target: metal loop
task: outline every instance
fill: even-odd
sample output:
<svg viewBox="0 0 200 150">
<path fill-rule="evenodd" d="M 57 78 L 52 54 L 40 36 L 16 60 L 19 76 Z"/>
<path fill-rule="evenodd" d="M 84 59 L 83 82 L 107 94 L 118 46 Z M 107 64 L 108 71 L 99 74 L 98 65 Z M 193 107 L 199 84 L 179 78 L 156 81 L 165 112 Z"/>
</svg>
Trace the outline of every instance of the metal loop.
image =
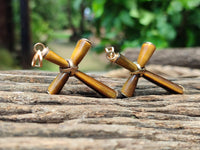
<svg viewBox="0 0 200 150">
<path fill-rule="evenodd" d="M 114 47 L 106 47 L 105 49 L 106 53 L 114 52 Z"/>
<path fill-rule="evenodd" d="M 115 47 L 109 47 L 105 48 L 105 50 L 107 59 L 108 59 L 110 60 L 114 58 L 116 54 L 115 55 L 114 48 Z"/>
<path fill-rule="evenodd" d="M 43 63 L 42 65 L 43 58 L 42 54 L 40 50 L 37 50 L 37 51 L 34 56 L 32 60 L 31 66 L 32 65 L 34 67 L 42 67 Z M 38 63 L 36 66 L 37 61 L 38 59 Z"/>
<path fill-rule="evenodd" d="M 45 45 L 41 43 L 36 43 L 34 46 L 33 50 L 35 53 L 35 54 L 32 60 L 32 64 L 30 64 L 34 67 L 42 67 L 42 64 L 43 58 L 49 51 L 48 47 L 45 47 Z M 36 65 L 37 59 L 38 61 L 38 65 Z"/>
<path fill-rule="evenodd" d="M 113 62 L 114 62 L 119 58 L 120 54 L 119 53 L 115 53 L 114 48 L 115 47 L 107 47 L 106 49 L 105 47 L 106 57 L 107 59 Z"/>
<path fill-rule="evenodd" d="M 34 46 L 34 50 L 33 48 L 34 52 L 38 53 L 36 52 L 40 50 L 41 51 L 46 48 L 44 44 L 40 43 L 36 43 Z M 40 49 L 41 48 L 43 49 Z"/>
</svg>

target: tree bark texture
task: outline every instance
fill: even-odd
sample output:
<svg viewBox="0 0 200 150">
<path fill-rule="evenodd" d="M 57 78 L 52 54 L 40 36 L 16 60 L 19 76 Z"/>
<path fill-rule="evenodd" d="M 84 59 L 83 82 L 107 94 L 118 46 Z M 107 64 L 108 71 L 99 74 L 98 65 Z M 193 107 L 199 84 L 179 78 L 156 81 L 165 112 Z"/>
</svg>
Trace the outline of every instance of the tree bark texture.
<svg viewBox="0 0 200 150">
<path fill-rule="evenodd" d="M 186 78 L 169 78 L 172 81 L 185 87 L 185 95 L 171 94 L 157 86 L 143 79 L 140 79 L 137 87 L 135 96 L 130 98 L 118 99 L 103 98 L 94 91 L 73 77 L 71 77 L 59 95 L 49 95 L 46 93 L 48 86 L 55 77 L 57 73 L 37 71 L 0 71 L 0 149 L 46 149 L 50 150 L 59 149 L 68 149 L 77 150 L 88 149 L 99 149 L 103 150 L 118 149 L 137 149 L 141 150 L 146 149 L 192 149 L 196 150 L 200 149 L 200 77 Z M 94 78 L 119 91 L 127 78 L 110 78 L 94 74 L 92 75 Z"/>
<path fill-rule="evenodd" d="M 29 0 L 20 0 L 20 15 L 21 31 L 21 46 L 22 66 L 25 69 L 27 69 L 31 67 L 31 45 L 32 41 L 31 37 L 30 16 L 29 4 Z"/>
<path fill-rule="evenodd" d="M 14 50 L 14 27 L 12 11 L 12 0 L 0 0 L 0 30 L 1 28 L 0 33 L 0 45 L 8 49 L 9 49 L 10 52 L 13 52 Z"/>
</svg>

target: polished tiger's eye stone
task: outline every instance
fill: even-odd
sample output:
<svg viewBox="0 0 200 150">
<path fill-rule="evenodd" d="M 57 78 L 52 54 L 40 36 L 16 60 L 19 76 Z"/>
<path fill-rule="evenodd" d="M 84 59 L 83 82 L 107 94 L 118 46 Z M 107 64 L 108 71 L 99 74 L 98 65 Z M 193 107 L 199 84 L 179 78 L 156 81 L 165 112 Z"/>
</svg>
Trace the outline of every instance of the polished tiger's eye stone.
<svg viewBox="0 0 200 150">
<path fill-rule="evenodd" d="M 147 63 L 153 54 L 156 48 L 152 43 L 148 42 L 147 42 L 142 45 L 137 61 L 138 62 L 133 62 L 128 59 L 124 56 L 118 53 L 114 53 L 114 48 L 112 48 L 112 52 L 111 50 L 109 51 L 106 47 L 105 51 L 107 55 L 107 59 L 123 67 L 131 72 L 131 74 L 128 79 L 124 84 L 121 90 L 121 92 L 124 96 L 129 97 L 133 96 L 138 82 L 138 80 L 140 77 L 144 77 L 146 79 L 163 88 L 170 92 L 175 93 L 183 94 L 184 90 L 184 88 L 170 81 L 147 70 L 145 68 L 146 63 Z M 109 57 L 111 54 L 111 52 L 114 57 Z"/>
<path fill-rule="evenodd" d="M 68 80 L 70 76 L 74 76 L 78 79 L 97 92 L 106 97 L 112 98 L 116 98 L 118 94 L 117 92 L 109 87 L 93 78 L 86 74 L 78 70 L 78 65 L 87 53 L 89 49 L 90 49 L 92 45 L 90 41 L 86 39 L 80 39 L 77 43 L 75 48 L 71 56 L 71 58 L 66 60 L 47 48 L 42 44 L 40 42 L 38 45 L 38 43 L 34 46 L 34 50 L 36 53 L 32 61 L 33 67 L 38 57 L 41 64 L 43 58 L 47 60 L 60 66 L 60 72 L 48 87 L 48 93 L 51 94 L 58 94 L 62 89 L 65 84 Z M 38 50 L 39 52 L 41 54 L 38 54 Z"/>
</svg>

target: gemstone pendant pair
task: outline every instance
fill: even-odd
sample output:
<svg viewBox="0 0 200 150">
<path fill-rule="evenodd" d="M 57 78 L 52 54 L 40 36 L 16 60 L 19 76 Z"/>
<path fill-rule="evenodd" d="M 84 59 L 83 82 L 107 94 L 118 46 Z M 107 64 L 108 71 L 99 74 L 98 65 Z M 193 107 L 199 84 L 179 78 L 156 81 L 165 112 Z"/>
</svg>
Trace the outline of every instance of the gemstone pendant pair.
<svg viewBox="0 0 200 150">
<path fill-rule="evenodd" d="M 72 54 L 70 59 L 65 59 L 61 57 L 52 51 L 47 47 L 40 43 L 35 44 L 34 48 L 35 54 L 32 61 L 32 66 L 42 66 L 42 60 L 43 58 L 53 63 L 58 65 L 60 68 L 60 72 L 57 76 L 49 86 L 48 91 L 49 94 L 57 94 L 60 92 L 70 76 L 74 76 L 88 86 L 100 94 L 105 97 L 112 98 L 117 98 L 120 94 L 118 92 L 97 80 L 86 74 L 78 70 L 78 65 L 84 57 L 92 45 L 90 41 L 86 39 L 80 39 L 77 43 L 75 48 Z M 156 48 L 152 43 L 148 42 L 143 44 L 138 57 L 137 62 L 133 62 L 128 59 L 124 56 L 118 53 L 115 53 L 114 48 L 112 47 L 105 48 L 107 59 L 129 70 L 130 71 L 130 75 L 128 79 L 123 86 L 121 90 L 121 94 L 126 97 L 133 97 L 134 93 L 139 78 L 142 77 L 171 92 L 176 93 L 183 94 L 183 87 L 176 84 L 145 69 L 145 65 L 148 61 L 154 52 Z M 37 60 L 39 61 L 39 65 L 36 65 Z"/>
</svg>

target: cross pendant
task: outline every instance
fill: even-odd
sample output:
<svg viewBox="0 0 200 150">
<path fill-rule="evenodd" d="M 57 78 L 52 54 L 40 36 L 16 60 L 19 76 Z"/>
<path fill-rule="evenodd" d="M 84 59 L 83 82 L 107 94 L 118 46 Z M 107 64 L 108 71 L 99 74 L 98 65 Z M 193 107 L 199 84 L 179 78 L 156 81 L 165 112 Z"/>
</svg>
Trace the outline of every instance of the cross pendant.
<svg viewBox="0 0 200 150">
<path fill-rule="evenodd" d="M 47 47 L 40 43 L 35 44 L 34 49 L 36 53 L 33 58 L 32 62 L 32 66 L 36 66 L 37 58 L 39 61 L 39 65 L 37 66 L 42 66 L 42 60 L 43 58 L 47 60 L 60 66 L 60 72 L 57 76 L 49 86 L 48 89 L 48 93 L 51 94 L 56 94 L 60 92 L 70 76 L 74 76 L 88 86 L 93 89 L 100 94 L 106 97 L 111 98 L 116 98 L 118 94 L 117 92 L 104 84 L 100 82 L 88 75 L 78 70 L 78 65 L 84 57 L 92 45 L 90 41 L 86 39 L 80 39 L 77 43 L 77 44 L 71 56 L 71 58 L 66 60 L 58 55 L 52 51 Z"/>
<path fill-rule="evenodd" d="M 148 42 L 147 42 L 142 45 L 137 61 L 138 62 L 133 62 L 128 59 L 124 56 L 118 53 L 116 53 L 114 52 L 114 48 L 112 47 L 105 48 L 106 55 L 108 60 L 117 64 L 125 68 L 130 71 L 130 75 L 128 79 L 123 86 L 121 90 L 121 92 L 124 96 L 129 97 L 133 96 L 139 78 L 142 77 L 165 89 L 170 92 L 175 93 L 183 94 L 184 88 L 164 78 L 149 71 L 145 69 L 145 66 L 148 61 L 153 54 L 156 48 L 152 43 Z"/>
</svg>

